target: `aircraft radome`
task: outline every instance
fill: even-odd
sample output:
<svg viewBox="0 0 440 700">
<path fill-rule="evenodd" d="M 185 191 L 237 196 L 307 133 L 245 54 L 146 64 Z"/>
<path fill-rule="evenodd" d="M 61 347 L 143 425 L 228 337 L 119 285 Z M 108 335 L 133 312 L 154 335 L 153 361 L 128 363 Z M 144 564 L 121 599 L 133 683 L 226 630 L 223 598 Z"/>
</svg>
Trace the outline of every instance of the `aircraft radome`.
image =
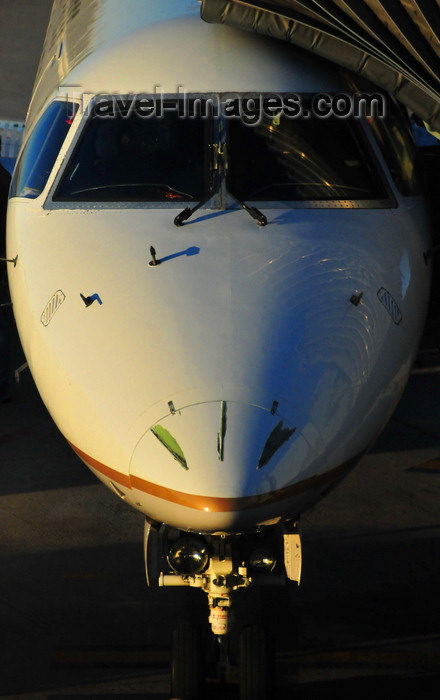
<svg viewBox="0 0 440 700">
<path fill-rule="evenodd" d="M 112 0 L 74 4 L 59 0 L 54 5 L 27 120 L 25 138 L 13 176 L 8 211 L 7 250 L 10 289 L 21 342 L 38 390 L 61 432 L 88 467 L 121 499 L 145 514 L 145 561 L 149 586 L 186 585 L 206 591 L 214 652 L 207 676 L 224 677 L 238 638 L 241 700 L 271 698 L 263 632 L 257 621 L 241 630 L 234 628 L 234 603 L 238 589 L 300 580 L 301 548 L 298 524 L 301 514 L 341 479 L 373 444 L 395 408 L 409 376 L 423 328 L 430 289 L 430 224 L 418 174 L 418 156 L 404 111 L 390 98 L 358 84 L 331 65 L 275 40 L 201 22 L 199 2 L 135 0 L 123 5 Z M 174 640 L 171 689 L 174 698 L 201 698 L 203 680 L 197 624 L 178 626 Z"/>
</svg>

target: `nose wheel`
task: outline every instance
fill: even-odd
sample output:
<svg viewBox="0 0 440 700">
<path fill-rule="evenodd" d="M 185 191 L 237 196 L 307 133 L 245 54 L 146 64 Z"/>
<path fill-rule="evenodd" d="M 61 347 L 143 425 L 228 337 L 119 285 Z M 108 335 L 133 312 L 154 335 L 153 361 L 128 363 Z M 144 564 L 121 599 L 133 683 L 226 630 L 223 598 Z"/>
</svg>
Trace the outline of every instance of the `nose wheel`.
<svg viewBox="0 0 440 700">
<path fill-rule="evenodd" d="M 211 662 L 211 675 L 216 677 L 215 685 L 228 683 L 228 677 L 232 675 L 238 683 L 238 692 L 234 691 L 232 697 L 242 700 L 272 700 L 271 690 L 274 686 L 273 671 L 269 662 L 270 655 L 264 628 L 258 624 L 252 624 L 242 629 L 239 639 L 239 668 L 234 672 L 229 663 L 227 636 L 215 639 L 217 652 L 216 651 L 215 670 Z M 173 639 L 171 673 L 171 700 L 204 700 L 208 697 L 205 676 L 205 656 L 198 630 L 188 623 L 181 623 L 174 630 Z"/>
<path fill-rule="evenodd" d="M 240 700 L 268 700 L 273 696 L 270 692 L 273 681 L 273 670 L 269 661 L 269 652 L 265 630 L 261 625 L 257 624 L 247 626 L 243 629 L 240 635 L 239 678 L 239 696 Z"/>
<path fill-rule="evenodd" d="M 199 632 L 187 622 L 179 624 L 175 629 L 173 636 L 171 674 L 171 698 L 174 700 L 203 700 L 204 696 L 204 667 Z"/>
</svg>

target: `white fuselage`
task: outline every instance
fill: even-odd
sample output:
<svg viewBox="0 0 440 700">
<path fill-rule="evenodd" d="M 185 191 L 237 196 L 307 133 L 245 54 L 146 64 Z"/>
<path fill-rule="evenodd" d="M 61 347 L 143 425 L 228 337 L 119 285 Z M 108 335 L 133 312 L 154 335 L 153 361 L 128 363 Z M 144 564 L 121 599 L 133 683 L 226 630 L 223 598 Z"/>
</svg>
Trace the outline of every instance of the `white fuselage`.
<svg viewBox="0 0 440 700">
<path fill-rule="evenodd" d="M 295 517 L 318 498 L 371 445 L 390 416 L 404 388 L 417 349 L 429 293 L 429 270 L 422 254 L 429 248 L 429 227 L 423 199 L 399 194 L 367 129 L 363 127 L 394 204 L 387 207 L 289 205 L 272 201 L 263 208 L 269 223 L 261 227 L 241 208 L 214 198 L 179 228 L 172 221 L 185 204 L 119 203 L 65 205 L 53 199 L 54 188 L 87 118 L 83 99 L 43 191 L 33 199 L 19 196 L 10 199 L 8 218 L 8 258 L 17 256 L 17 265 L 9 267 L 10 287 L 21 341 L 39 391 L 60 430 L 85 463 L 121 497 L 156 521 L 199 532 L 240 532 L 282 518 Z M 108 1 L 90 32 L 97 40 L 79 61 L 65 67 L 63 79 L 45 99 L 40 112 L 59 94 L 105 93 L 127 95 L 162 91 L 164 95 L 243 93 L 328 93 L 341 88 L 331 72 L 271 41 L 200 22 L 196 3 L 136 3 L 136 32 L 122 21 L 118 40 L 116 3 Z M 187 5 L 192 7 L 181 15 L 152 18 L 158 7 Z M 150 266 L 150 245 L 155 247 L 160 266 Z M 96 298 L 87 308 L 81 296 Z M 39 117 L 33 114 L 28 137 Z"/>
</svg>

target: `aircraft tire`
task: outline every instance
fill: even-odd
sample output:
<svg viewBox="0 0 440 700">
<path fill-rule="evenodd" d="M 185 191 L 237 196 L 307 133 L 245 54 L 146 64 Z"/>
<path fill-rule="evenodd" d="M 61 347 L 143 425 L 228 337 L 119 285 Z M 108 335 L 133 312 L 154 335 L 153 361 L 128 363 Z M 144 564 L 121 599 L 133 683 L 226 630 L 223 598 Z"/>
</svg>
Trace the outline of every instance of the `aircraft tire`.
<svg viewBox="0 0 440 700">
<path fill-rule="evenodd" d="M 185 622 L 178 625 L 175 629 L 173 635 L 171 677 L 171 698 L 174 700 L 203 700 L 203 693 L 204 679 L 200 636 L 197 630 L 188 623 Z"/>
<path fill-rule="evenodd" d="M 239 674 L 240 700 L 271 700 L 270 688 L 271 684 L 269 657 L 265 632 L 262 626 L 257 624 L 247 626 L 243 629 L 240 635 L 240 670 Z"/>
</svg>

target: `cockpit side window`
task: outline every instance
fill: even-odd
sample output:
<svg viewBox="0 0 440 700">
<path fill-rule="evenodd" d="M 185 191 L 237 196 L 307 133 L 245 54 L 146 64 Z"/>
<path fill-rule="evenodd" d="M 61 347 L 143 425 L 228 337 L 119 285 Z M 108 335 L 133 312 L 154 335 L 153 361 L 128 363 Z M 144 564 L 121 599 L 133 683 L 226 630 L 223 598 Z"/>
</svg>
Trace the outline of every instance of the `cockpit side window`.
<svg viewBox="0 0 440 700">
<path fill-rule="evenodd" d="M 40 119 L 31 133 L 17 162 L 11 185 L 10 196 L 15 197 L 35 198 L 39 196 L 46 184 L 62 145 L 69 130 L 78 107 L 75 103 L 63 101 L 56 101 L 51 103 Z"/>
<path fill-rule="evenodd" d="M 291 118 L 281 112 L 270 117 L 265 116 L 255 125 L 244 124 L 242 120 L 228 119 L 229 153 L 228 188 L 243 200 L 256 201 L 370 200 L 387 199 L 387 194 L 381 178 L 353 119 L 343 119 L 332 116 L 321 118 L 312 115 L 306 118 Z"/>
<path fill-rule="evenodd" d="M 204 197 L 209 186 L 208 169 L 208 139 L 212 124 L 210 119 L 197 113 L 182 119 L 175 101 L 172 105 L 163 104 L 160 113 L 142 115 L 141 105 L 128 111 L 118 110 L 107 117 L 98 104 L 86 125 L 78 145 L 69 162 L 53 197 L 53 201 L 75 202 L 164 202 L 200 200 Z"/>
<path fill-rule="evenodd" d="M 397 107 L 388 100 L 387 105 L 387 112 L 385 117 L 370 117 L 368 120 L 395 183 L 400 192 L 406 196 L 422 195 L 423 187 L 421 173 L 421 161 L 408 122 Z"/>
</svg>

